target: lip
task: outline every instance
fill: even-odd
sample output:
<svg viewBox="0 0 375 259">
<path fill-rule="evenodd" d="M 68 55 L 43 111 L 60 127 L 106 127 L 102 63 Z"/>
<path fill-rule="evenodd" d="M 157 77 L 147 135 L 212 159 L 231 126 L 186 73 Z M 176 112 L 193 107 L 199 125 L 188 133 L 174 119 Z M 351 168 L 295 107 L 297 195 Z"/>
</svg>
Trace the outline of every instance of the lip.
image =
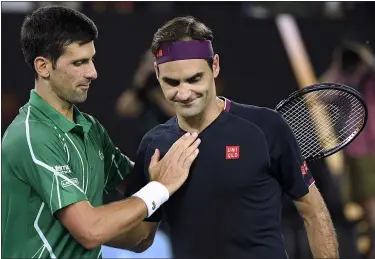
<svg viewBox="0 0 375 259">
<path fill-rule="evenodd" d="M 196 99 L 189 101 L 191 102 L 180 102 L 178 103 L 182 106 L 189 106 L 193 104 L 195 100 L 199 99 L 198 98 L 194 98 Z"/>
<path fill-rule="evenodd" d="M 85 90 L 89 89 L 90 85 L 91 84 L 87 84 L 85 85 L 79 85 L 80 88 Z"/>
</svg>

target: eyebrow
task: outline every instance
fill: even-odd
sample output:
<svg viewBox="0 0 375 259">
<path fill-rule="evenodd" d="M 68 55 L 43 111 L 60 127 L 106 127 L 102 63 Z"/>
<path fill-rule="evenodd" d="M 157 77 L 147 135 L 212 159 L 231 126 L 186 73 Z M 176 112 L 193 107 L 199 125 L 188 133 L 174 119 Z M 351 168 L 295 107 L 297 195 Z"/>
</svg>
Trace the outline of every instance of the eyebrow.
<svg viewBox="0 0 375 259">
<path fill-rule="evenodd" d="M 183 81 L 190 81 L 196 78 L 197 77 L 202 77 L 204 74 L 204 72 L 198 72 L 192 76 L 188 77 L 183 79 Z M 180 81 L 180 79 L 171 78 L 167 77 L 162 77 L 162 80 L 168 83 L 170 82 L 179 83 Z"/>
</svg>

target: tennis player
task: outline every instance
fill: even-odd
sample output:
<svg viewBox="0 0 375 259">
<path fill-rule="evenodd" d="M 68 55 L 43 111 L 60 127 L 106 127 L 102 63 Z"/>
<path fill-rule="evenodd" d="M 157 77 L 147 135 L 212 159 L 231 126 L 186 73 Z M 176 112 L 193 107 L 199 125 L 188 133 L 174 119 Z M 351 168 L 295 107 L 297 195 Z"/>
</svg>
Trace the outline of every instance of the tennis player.
<svg viewBox="0 0 375 259">
<path fill-rule="evenodd" d="M 150 165 L 150 183 L 143 187 L 127 200 L 103 205 L 103 195 L 114 191 L 122 186 L 123 180 L 132 170 L 134 164 L 115 147 L 103 126 L 93 117 L 79 111 L 75 105 L 86 101 L 90 84 L 97 76 L 93 60 L 95 53 L 94 41 L 98 34 L 95 24 L 88 18 L 79 12 L 61 7 L 47 7 L 39 9 L 25 19 L 21 31 L 21 43 L 25 60 L 35 73 L 35 89 L 31 91 L 29 102 L 20 108 L 19 114 L 5 132 L 2 141 L 2 258 L 101 258 L 101 245 L 141 252 L 150 246 L 157 227 L 154 223 L 148 223 L 147 218 L 180 187 L 187 178 L 190 165 L 196 157 L 199 142 L 196 135 L 187 134 L 180 138 L 165 157 L 159 161 L 159 154 L 157 150 Z"/>
<path fill-rule="evenodd" d="M 188 180 L 150 219 L 156 223 L 164 218 L 169 223 L 171 230 L 171 241 L 175 258 L 232 258 L 241 259 L 260 258 L 287 259 L 281 231 L 282 194 L 286 193 L 291 197 L 304 220 L 311 249 L 315 258 L 338 258 L 338 247 L 335 231 L 325 204 L 314 183 L 314 179 L 302 158 L 297 142 L 289 126 L 280 114 L 270 109 L 241 104 L 216 95 L 215 86 L 215 78 L 220 74 L 219 56 L 215 54 L 212 45 L 213 33 L 206 25 L 192 17 L 178 17 L 168 22 L 156 31 L 152 42 L 151 49 L 155 57 L 155 71 L 166 99 L 173 105 L 177 115 L 164 124 L 158 126 L 146 134 L 141 143 L 135 165 L 135 171 L 139 175 L 140 187 L 148 181 L 148 171 L 146 166 L 150 161 L 155 149 L 160 148 L 162 157 L 175 141 L 187 132 L 197 132 L 201 141 L 199 155 L 193 164 Z"/>
</svg>

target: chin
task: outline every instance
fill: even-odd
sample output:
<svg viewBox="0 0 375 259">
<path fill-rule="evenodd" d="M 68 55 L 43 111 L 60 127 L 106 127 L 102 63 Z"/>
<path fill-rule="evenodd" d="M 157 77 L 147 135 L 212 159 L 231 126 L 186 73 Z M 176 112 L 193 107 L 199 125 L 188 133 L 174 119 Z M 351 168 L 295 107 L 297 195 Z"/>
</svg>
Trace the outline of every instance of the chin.
<svg viewBox="0 0 375 259">
<path fill-rule="evenodd" d="M 177 112 L 180 116 L 188 118 L 189 117 L 194 117 L 200 115 L 202 111 L 197 107 L 193 107 L 189 108 L 180 108 Z"/>
<path fill-rule="evenodd" d="M 80 96 L 76 96 L 72 99 L 74 100 L 69 101 L 73 104 L 78 104 L 83 103 L 85 102 L 87 98 L 87 93 L 86 95 Z"/>
</svg>

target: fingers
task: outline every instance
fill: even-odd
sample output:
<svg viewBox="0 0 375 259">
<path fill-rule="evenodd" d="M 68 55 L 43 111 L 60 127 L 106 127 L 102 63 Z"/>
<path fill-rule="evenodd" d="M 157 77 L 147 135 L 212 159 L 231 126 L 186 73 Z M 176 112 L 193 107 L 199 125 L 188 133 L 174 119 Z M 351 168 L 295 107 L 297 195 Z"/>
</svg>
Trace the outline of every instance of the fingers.
<svg viewBox="0 0 375 259">
<path fill-rule="evenodd" d="M 195 160 L 199 153 L 199 149 L 195 149 L 187 158 L 184 162 L 183 164 L 183 168 L 188 169 L 190 169 L 191 166 L 194 160 Z"/>
<path fill-rule="evenodd" d="M 184 153 L 194 142 L 198 136 L 198 134 L 196 133 L 194 133 L 190 135 L 180 144 L 175 153 L 173 156 L 173 161 L 178 162 L 179 162 L 182 157 Z"/>
<path fill-rule="evenodd" d="M 195 140 L 190 146 L 183 150 L 183 152 L 180 157 L 178 161 L 179 164 L 183 165 L 186 159 L 197 149 L 201 142 L 201 141 L 199 138 Z"/>
<path fill-rule="evenodd" d="M 187 133 L 185 134 L 181 137 L 173 144 L 165 155 L 164 157 L 165 159 L 169 159 L 171 156 L 172 158 L 180 146 L 190 135 L 190 133 Z"/>
<path fill-rule="evenodd" d="M 191 133 L 187 133 L 184 135 L 174 143 L 165 156 L 166 160 L 172 159 L 174 161 L 178 161 L 183 152 L 194 142 L 198 135 L 197 133 L 189 134 Z"/>
<path fill-rule="evenodd" d="M 160 151 L 157 149 L 156 149 L 152 157 L 151 156 L 151 161 L 149 167 L 153 167 L 155 165 L 159 162 L 160 155 Z"/>
</svg>

